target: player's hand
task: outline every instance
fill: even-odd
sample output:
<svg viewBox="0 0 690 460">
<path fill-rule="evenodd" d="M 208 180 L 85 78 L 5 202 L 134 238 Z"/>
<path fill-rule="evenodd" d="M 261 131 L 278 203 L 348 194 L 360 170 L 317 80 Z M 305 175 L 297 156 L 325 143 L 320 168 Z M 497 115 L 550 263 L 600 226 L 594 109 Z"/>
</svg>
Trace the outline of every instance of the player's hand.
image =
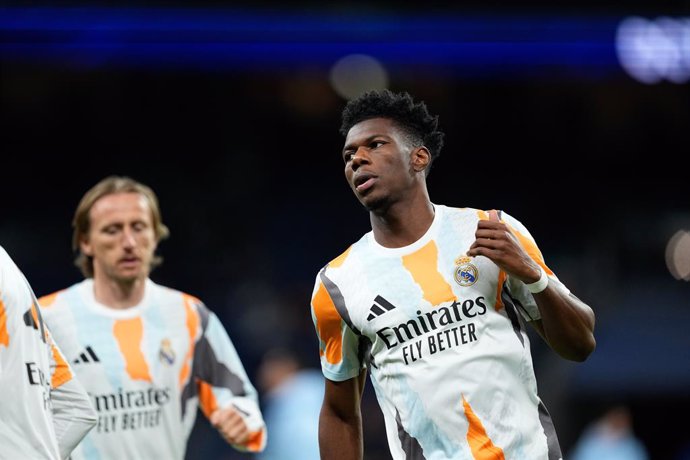
<svg viewBox="0 0 690 460">
<path fill-rule="evenodd" d="M 491 210 L 489 214 L 489 220 L 479 220 L 475 234 L 475 240 L 466 254 L 471 257 L 482 255 L 488 258 L 509 275 L 526 283 L 536 282 L 540 277 L 541 273 L 537 264 L 531 258 L 505 223 L 499 221 L 497 210 Z"/>
<path fill-rule="evenodd" d="M 231 444 L 243 445 L 247 442 L 250 436 L 250 432 L 240 413 L 233 406 L 222 409 L 218 409 L 211 414 L 209 421 L 220 433 L 227 442 Z"/>
</svg>

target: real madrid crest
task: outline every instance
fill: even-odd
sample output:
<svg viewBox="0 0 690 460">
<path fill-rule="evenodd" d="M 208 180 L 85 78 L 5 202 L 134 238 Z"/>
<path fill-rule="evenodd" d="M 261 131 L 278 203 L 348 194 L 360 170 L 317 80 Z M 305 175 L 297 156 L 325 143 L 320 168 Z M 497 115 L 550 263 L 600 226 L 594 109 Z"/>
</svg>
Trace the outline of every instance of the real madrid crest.
<svg viewBox="0 0 690 460">
<path fill-rule="evenodd" d="M 172 347 L 171 341 L 167 338 L 164 338 L 161 342 L 159 353 L 159 358 L 162 363 L 170 365 L 174 364 L 175 357 L 175 353 Z"/>
<path fill-rule="evenodd" d="M 476 283 L 479 276 L 479 272 L 476 266 L 471 263 L 472 259 L 464 254 L 455 259 L 455 263 L 456 267 L 454 273 L 454 277 L 457 283 L 461 286 L 467 287 Z"/>
</svg>

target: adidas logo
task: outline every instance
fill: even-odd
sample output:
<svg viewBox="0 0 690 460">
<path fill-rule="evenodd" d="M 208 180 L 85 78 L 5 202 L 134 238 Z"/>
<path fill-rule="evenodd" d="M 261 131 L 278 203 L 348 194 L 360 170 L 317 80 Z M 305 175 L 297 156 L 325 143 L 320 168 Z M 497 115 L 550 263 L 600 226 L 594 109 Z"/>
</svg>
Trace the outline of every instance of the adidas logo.
<svg viewBox="0 0 690 460">
<path fill-rule="evenodd" d="M 100 360 L 90 346 L 87 346 L 83 352 L 79 354 L 79 356 L 75 359 L 71 362 L 76 365 L 77 364 L 97 362 L 100 362 Z"/>
<path fill-rule="evenodd" d="M 379 295 L 373 300 L 375 302 L 370 309 L 370 313 L 367 318 L 367 321 L 370 321 L 382 315 L 388 311 L 395 309 L 396 307 L 388 301 Z"/>
</svg>

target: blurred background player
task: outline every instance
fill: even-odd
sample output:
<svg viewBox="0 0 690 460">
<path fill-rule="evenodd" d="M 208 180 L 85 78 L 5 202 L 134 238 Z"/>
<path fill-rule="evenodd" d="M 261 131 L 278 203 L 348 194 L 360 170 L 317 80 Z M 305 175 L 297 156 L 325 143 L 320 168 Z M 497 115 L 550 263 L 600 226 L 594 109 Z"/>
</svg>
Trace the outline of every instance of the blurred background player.
<svg viewBox="0 0 690 460">
<path fill-rule="evenodd" d="M 627 405 L 620 404 L 608 408 L 601 417 L 585 429 L 568 458 L 572 460 L 649 460 L 649 456 L 643 443 L 634 435 L 632 415 Z"/>
<path fill-rule="evenodd" d="M 97 421 L 87 393 L 74 377 L 72 370 L 55 344 L 42 319 L 33 291 L 21 272 L 4 249 L 0 246 L 0 394 L 0 458 L 13 459 L 65 459 Z"/>
<path fill-rule="evenodd" d="M 394 459 L 429 458 L 558 459 L 562 456 L 553 423 L 538 395 L 528 337 L 520 317 L 530 322 L 553 350 L 566 359 L 584 361 L 594 349 L 594 312 L 572 295 L 545 264 L 540 251 L 524 225 L 506 213 L 433 205 L 427 192 L 426 177 L 443 144 L 443 133 L 438 130 L 438 117 L 430 115 L 424 103 L 414 102 L 408 93 L 396 94 L 387 90 L 368 92 L 348 103 L 342 113 L 341 133 L 346 137 L 342 153 L 346 179 L 359 201 L 369 212 L 372 230 L 319 272 L 312 296 L 312 314 L 320 343 L 321 364 L 326 383 L 319 432 L 322 459 L 362 459 L 363 453 L 361 398 L 367 366 L 385 419 L 390 450 Z M 461 173 L 468 183 L 480 180 L 481 172 L 470 167 Z"/>
<path fill-rule="evenodd" d="M 286 348 L 272 348 L 263 355 L 258 371 L 258 383 L 262 391 L 266 425 L 271 438 L 265 450 L 258 456 L 260 460 L 319 460 L 318 431 L 318 419 L 324 392 L 323 378 L 318 370 L 304 367 L 296 352 Z"/>
<path fill-rule="evenodd" d="M 110 176 L 99 182 L 84 195 L 77 208 L 73 222 L 73 248 L 79 253 L 76 262 L 87 279 L 68 288 L 41 299 L 47 324 L 54 329 L 54 337 L 91 395 L 98 417 L 98 425 L 75 452 L 75 458 L 182 459 L 185 454 L 186 444 L 199 407 L 227 442 L 240 451 L 262 451 L 266 441 L 266 433 L 255 390 L 249 380 L 233 345 L 219 320 L 199 299 L 179 291 L 158 285 L 149 278 L 150 270 L 162 261 L 154 254 L 159 241 L 168 235 L 168 228 L 163 224 L 157 198 L 150 188 L 127 177 Z"/>
</svg>

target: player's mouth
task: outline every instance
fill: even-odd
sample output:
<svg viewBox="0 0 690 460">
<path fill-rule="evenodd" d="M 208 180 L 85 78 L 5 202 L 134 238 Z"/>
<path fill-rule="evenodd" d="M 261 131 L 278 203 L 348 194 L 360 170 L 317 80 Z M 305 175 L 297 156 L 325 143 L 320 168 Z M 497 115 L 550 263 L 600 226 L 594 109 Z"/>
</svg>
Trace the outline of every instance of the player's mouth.
<svg viewBox="0 0 690 460">
<path fill-rule="evenodd" d="M 126 268 L 131 268 L 135 267 L 139 265 L 141 261 L 138 257 L 124 257 L 119 260 L 119 265 Z"/>
<path fill-rule="evenodd" d="M 361 194 L 373 187 L 378 178 L 378 177 L 372 174 L 368 173 L 360 173 L 354 178 L 353 183 L 357 192 Z"/>
</svg>

